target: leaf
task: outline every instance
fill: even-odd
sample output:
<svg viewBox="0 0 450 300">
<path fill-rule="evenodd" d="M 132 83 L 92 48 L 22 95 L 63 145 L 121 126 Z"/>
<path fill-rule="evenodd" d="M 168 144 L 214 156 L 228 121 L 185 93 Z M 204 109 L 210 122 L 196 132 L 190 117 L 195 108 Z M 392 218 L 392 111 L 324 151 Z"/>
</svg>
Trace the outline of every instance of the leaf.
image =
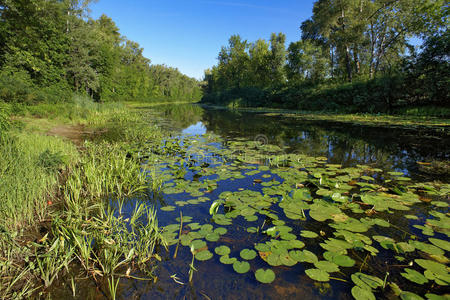
<svg viewBox="0 0 450 300">
<path fill-rule="evenodd" d="M 240 253 L 241 258 L 245 259 L 246 260 L 250 260 L 254 259 L 257 255 L 256 251 L 248 249 L 242 249 Z"/>
<path fill-rule="evenodd" d="M 237 261 L 237 259 L 233 257 L 234 258 L 230 258 L 228 255 L 224 255 L 219 258 L 221 259 L 219 259 L 222 264 L 232 264 Z"/>
<path fill-rule="evenodd" d="M 344 267 L 351 267 L 355 265 L 355 261 L 349 257 L 345 255 L 335 255 L 332 260 L 336 265 Z"/>
<path fill-rule="evenodd" d="M 429 241 L 436 246 L 447 251 L 450 251 L 450 242 L 448 241 L 443 240 L 434 238 L 429 238 Z"/>
<path fill-rule="evenodd" d="M 403 291 L 400 295 L 400 299 L 405 300 L 425 300 L 422 297 L 414 293 L 406 291 Z"/>
<path fill-rule="evenodd" d="M 329 281 L 329 274 L 326 272 L 322 270 L 318 269 L 309 269 L 304 272 L 311 278 L 311 279 L 322 282 L 326 282 Z"/>
<path fill-rule="evenodd" d="M 204 250 L 206 251 L 202 251 L 195 254 L 195 259 L 196 259 L 200 261 L 205 261 L 211 259 L 213 257 L 213 253 L 208 250 Z"/>
<path fill-rule="evenodd" d="M 244 261 L 240 262 L 241 261 L 235 261 L 233 264 L 233 269 L 238 273 L 242 274 L 248 272 L 250 269 L 250 264 L 248 262 Z"/>
<path fill-rule="evenodd" d="M 318 237 L 318 234 L 312 231 L 302 230 L 300 234 L 302 237 L 307 238 L 314 238 Z"/>
<path fill-rule="evenodd" d="M 318 261 L 314 263 L 314 266 L 319 269 L 329 273 L 336 272 L 340 271 L 339 270 L 339 267 L 334 263 L 327 261 Z"/>
<path fill-rule="evenodd" d="M 231 251 L 229 247 L 223 245 L 215 248 L 215 253 L 221 256 L 228 255 L 229 255 Z"/>
<path fill-rule="evenodd" d="M 262 269 L 258 269 L 255 273 L 255 278 L 259 281 L 263 283 L 272 283 L 275 279 L 275 273 L 270 269 L 265 269 L 267 270 Z"/>
<path fill-rule="evenodd" d="M 425 276 L 418 272 L 412 269 L 406 268 L 404 273 L 401 273 L 402 276 L 411 281 L 418 284 L 423 284 L 428 282 L 428 280 Z"/>
<path fill-rule="evenodd" d="M 374 294 L 373 294 L 371 290 L 365 289 L 358 286 L 354 286 L 351 291 L 351 292 L 353 296 L 356 300 L 376 300 L 376 298 Z"/>
</svg>

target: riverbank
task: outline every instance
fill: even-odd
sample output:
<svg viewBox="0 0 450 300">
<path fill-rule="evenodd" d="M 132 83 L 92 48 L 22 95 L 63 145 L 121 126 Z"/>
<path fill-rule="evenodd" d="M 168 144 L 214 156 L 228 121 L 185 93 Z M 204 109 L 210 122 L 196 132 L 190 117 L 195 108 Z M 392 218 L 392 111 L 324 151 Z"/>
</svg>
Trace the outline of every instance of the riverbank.
<svg viewBox="0 0 450 300">
<path fill-rule="evenodd" d="M 127 218 L 120 213 L 124 200 L 131 196 L 150 199 L 153 192 L 159 188 L 158 177 L 142 170 L 143 157 L 139 154 L 139 150 L 159 147 L 164 133 L 155 125 L 150 123 L 142 113 L 133 112 L 123 104 L 98 104 L 77 96 L 72 102 L 61 104 L 41 104 L 34 106 L 17 106 L 2 104 L 0 143 L 0 178 L 0 260 L 0 293 L 3 299 L 29 297 L 33 295 L 44 296 L 47 289 L 73 267 L 83 270 L 84 275 L 92 279 L 105 296 L 115 298 L 115 293 L 121 276 L 127 276 L 127 268 L 133 264 L 134 268 L 145 269 L 151 274 L 155 246 L 164 245 L 153 208 L 144 201 L 136 203 L 136 210 Z M 106 199 L 112 196 L 120 200 L 113 205 Z M 145 235 L 146 239 L 136 239 L 136 234 Z M 74 295 L 76 286 L 73 280 Z M 143 223 L 141 217 L 147 219 Z"/>
</svg>

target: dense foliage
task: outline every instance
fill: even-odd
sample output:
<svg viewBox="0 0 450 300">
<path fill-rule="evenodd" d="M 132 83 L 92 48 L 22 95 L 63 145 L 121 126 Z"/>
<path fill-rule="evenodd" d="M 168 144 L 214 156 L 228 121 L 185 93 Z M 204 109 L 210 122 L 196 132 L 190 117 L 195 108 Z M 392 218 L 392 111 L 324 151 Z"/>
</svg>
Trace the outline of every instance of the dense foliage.
<svg viewBox="0 0 450 300">
<path fill-rule="evenodd" d="M 121 35 L 115 23 L 108 17 L 103 15 L 97 20 L 91 19 L 88 14 L 89 0 L 0 0 L 0 100 L 7 102 L 20 102 L 33 103 L 45 100 L 56 102 L 71 98 L 72 92 L 85 93 L 98 101 L 131 100 L 198 100 L 202 95 L 197 81 L 182 74 L 176 69 L 161 65 L 151 65 L 149 60 L 142 55 L 143 49 L 136 43 Z"/>
<path fill-rule="evenodd" d="M 269 43 L 261 39 L 253 43 L 241 39 L 237 34 L 230 38 L 228 47 L 223 47 L 218 56 L 218 64 L 205 72 L 206 94 L 202 101 L 233 106 L 270 106 L 307 109 L 382 112 L 403 106 L 438 105 L 448 105 L 449 93 L 449 35 L 446 29 L 448 22 L 448 9 L 441 0 L 427 0 L 423 1 L 405 0 L 390 1 L 318 0 L 314 5 L 312 17 L 301 24 L 301 40 L 285 47 L 285 35 L 272 33 Z M 419 50 L 411 44 L 413 39 L 420 39 L 424 42 Z"/>
</svg>

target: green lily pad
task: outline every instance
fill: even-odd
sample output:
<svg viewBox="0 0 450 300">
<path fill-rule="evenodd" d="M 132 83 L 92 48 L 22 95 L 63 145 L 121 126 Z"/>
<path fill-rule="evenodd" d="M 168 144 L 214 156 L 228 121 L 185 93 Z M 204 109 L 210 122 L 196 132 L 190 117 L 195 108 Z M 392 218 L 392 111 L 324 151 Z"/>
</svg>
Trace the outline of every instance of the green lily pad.
<svg viewBox="0 0 450 300">
<path fill-rule="evenodd" d="M 355 261 L 348 256 L 344 255 L 337 255 L 333 257 L 332 262 L 334 262 L 336 265 L 344 267 L 351 267 L 355 265 Z"/>
<path fill-rule="evenodd" d="M 212 233 L 210 233 L 205 236 L 205 238 L 207 241 L 214 242 L 218 241 L 220 239 L 220 235 L 214 232 Z"/>
<path fill-rule="evenodd" d="M 302 231 L 301 231 L 300 235 L 305 238 L 314 238 L 318 237 L 318 234 L 312 231 L 304 230 Z"/>
<path fill-rule="evenodd" d="M 434 238 L 429 238 L 429 241 L 436 246 L 447 251 L 450 251 L 450 242 L 448 241 L 443 240 Z"/>
<path fill-rule="evenodd" d="M 207 246 L 206 242 L 202 240 L 195 240 L 191 242 L 190 246 L 193 250 L 197 250 L 203 248 Z"/>
<path fill-rule="evenodd" d="M 231 251 L 229 247 L 223 245 L 215 248 L 215 253 L 221 256 L 228 255 L 229 255 Z"/>
<path fill-rule="evenodd" d="M 259 281 L 263 283 L 272 283 L 275 279 L 275 273 L 270 269 L 265 269 L 267 270 L 262 269 L 258 269 L 255 273 L 255 278 Z"/>
<path fill-rule="evenodd" d="M 370 289 L 365 289 L 358 286 L 354 286 L 351 291 L 351 292 L 353 296 L 356 300 L 376 300 L 376 298 L 375 296 Z"/>
<path fill-rule="evenodd" d="M 174 211 L 176 207 L 174 206 L 172 206 L 168 205 L 170 206 L 165 206 L 160 208 L 160 210 L 169 212 L 170 211 Z"/>
<path fill-rule="evenodd" d="M 400 295 L 400 299 L 403 300 L 425 300 L 422 297 L 414 293 L 406 291 L 403 291 Z"/>
<path fill-rule="evenodd" d="M 240 262 L 241 261 L 235 261 L 233 264 L 233 268 L 236 272 L 241 274 L 246 273 L 250 270 L 250 264 L 248 262 L 244 261 Z"/>
<path fill-rule="evenodd" d="M 314 263 L 314 265 L 316 268 L 324 271 L 330 273 L 339 271 L 339 267 L 334 263 L 327 261 L 318 261 Z"/>
<path fill-rule="evenodd" d="M 202 251 L 195 254 L 195 259 L 196 259 L 200 261 L 205 261 L 211 259 L 213 257 L 213 253 L 208 250 L 204 250 L 206 251 Z"/>
<path fill-rule="evenodd" d="M 248 249 L 243 249 L 242 251 L 241 249 L 240 255 L 243 259 L 247 260 L 251 260 L 255 258 L 257 255 L 256 251 Z"/>
<path fill-rule="evenodd" d="M 219 258 L 221 259 L 219 259 L 222 264 L 228 264 L 226 265 L 232 264 L 237 261 L 237 259 L 233 257 L 231 259 L 228 255 L 224 255 Z"/>
<path fill-rule="evenodd" d="M 402 276 L 411 281 L 418 284 L 423 284 L 428 282 L 428 280 L 425 276 L 418 272 L 412 269 L 406 268 L 404 273 L 401 273 Z"/>
<path fill-rule="evenodd" d="M 322 282 L 326 282 L 329 281 L 329 274 L 326 272 L 322 270 L 312 268 L 314 269 L 309 269 L 304 272 L 311 278 L 311 279 Z"/>
</svg>

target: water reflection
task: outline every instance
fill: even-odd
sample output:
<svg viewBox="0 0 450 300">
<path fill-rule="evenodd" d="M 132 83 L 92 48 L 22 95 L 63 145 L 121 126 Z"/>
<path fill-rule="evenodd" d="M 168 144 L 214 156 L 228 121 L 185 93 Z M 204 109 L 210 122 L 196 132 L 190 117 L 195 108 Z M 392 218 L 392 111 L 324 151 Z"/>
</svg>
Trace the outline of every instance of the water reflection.
<svg viewBox="0 0 450 300">
<path fill-rule="evenodd" d="M 340 123 L 297 120 L 291 118 L 279 116 L 267 116 L 261 113 L 242 112 L 204 108 L 197 105 L 178 105 L 176 106 L 160 106 L 155 108 L 163 118 L 168 119 L 172 126 L 185 134 L 196 134 L 213 133 L 229 139 L 239 138 L 253 139 L 260 134 L 266 136 L 269 143 L 285 147 L 287 152 L 293 152 L 316 156 L 324 156 L 328 158 L 329 162 L 349 166 L 353 166 L 357 164 L 367 164 L 387 170 L 395 170 L 404 172 L 416 179 L 424 180 L 437 179 L 444 181 L 450 181 L 449 175 L 437 175 L 433 177 L 420 171 L 417 162 L 440 160 L 448 160 L 450 156 L 448 149 L 450 142 L 450 136 L 444 133 L 440 136 L 426 131 L 408 130 L 397 128 L 380 128 L 349 125 Z"/>
</svg>

